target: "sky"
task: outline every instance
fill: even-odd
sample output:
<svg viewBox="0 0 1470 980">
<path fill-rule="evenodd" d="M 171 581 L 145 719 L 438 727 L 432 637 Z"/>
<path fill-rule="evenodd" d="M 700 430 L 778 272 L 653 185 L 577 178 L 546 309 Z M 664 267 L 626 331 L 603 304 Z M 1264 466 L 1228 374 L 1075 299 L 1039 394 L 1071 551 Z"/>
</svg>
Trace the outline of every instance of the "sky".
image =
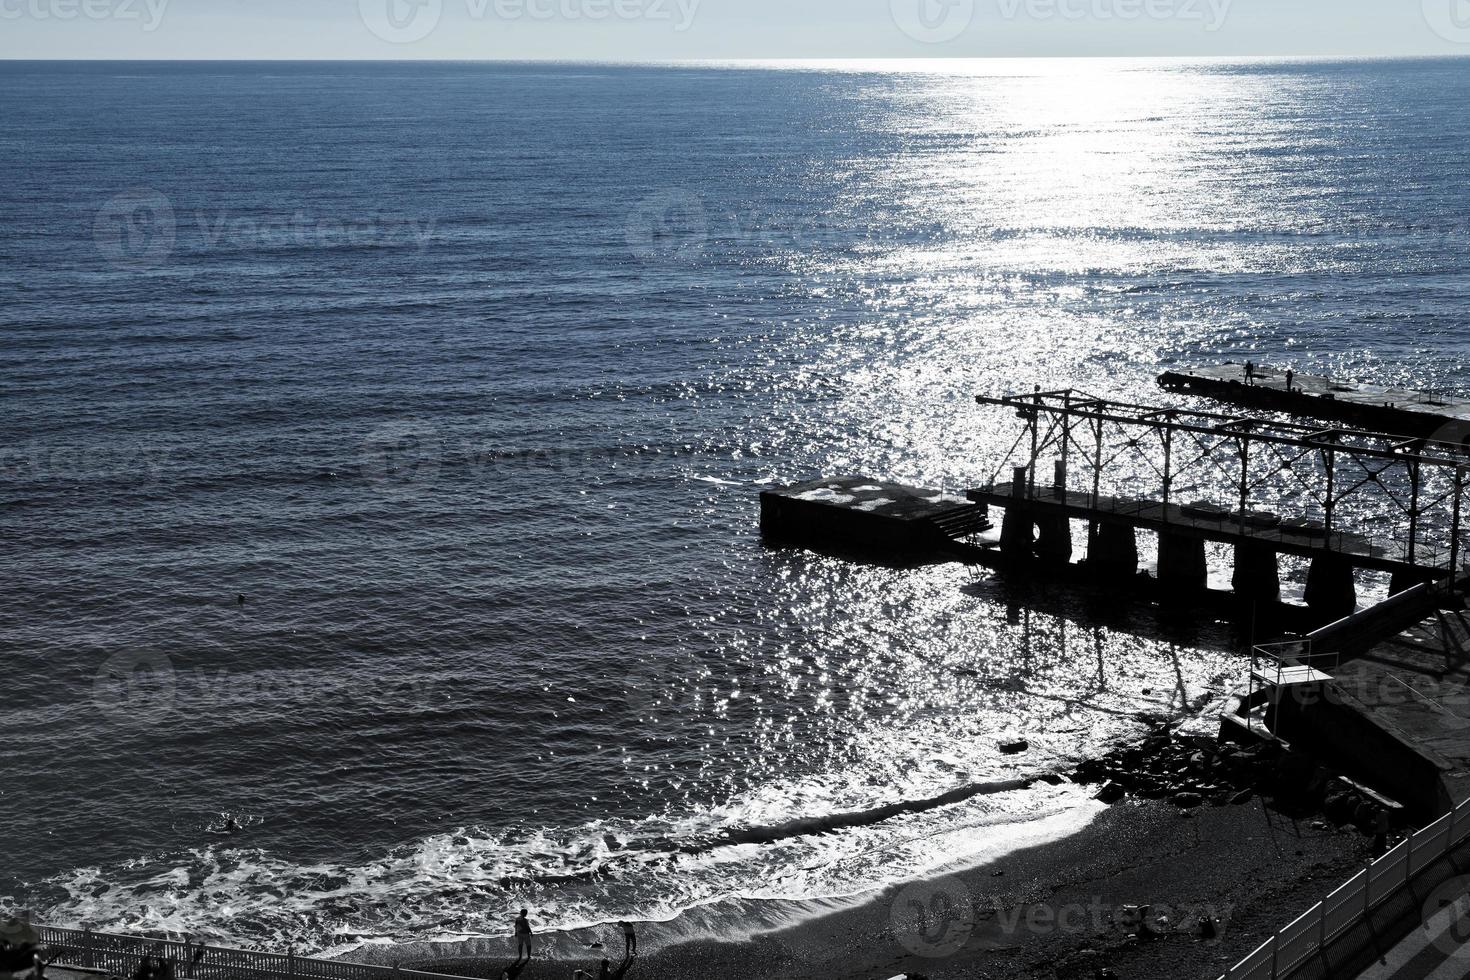
<svg viewBox="0 0 1470 980">
<path fill-rule="evenodd" d="M 1107 56 L 1470 55 L 1470 0 L 0 0 L 0 58 L 83 59 L 539 59 L 606 60 L 1036 57 Z"/>
</svg>

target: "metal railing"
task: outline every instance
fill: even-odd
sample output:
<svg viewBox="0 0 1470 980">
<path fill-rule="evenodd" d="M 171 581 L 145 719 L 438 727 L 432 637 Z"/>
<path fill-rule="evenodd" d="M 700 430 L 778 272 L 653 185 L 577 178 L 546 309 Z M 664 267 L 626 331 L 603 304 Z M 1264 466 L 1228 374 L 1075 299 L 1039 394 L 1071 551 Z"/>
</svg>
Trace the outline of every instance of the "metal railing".
<svg viewBox="0 0 1470 980">
<path fill-rule="evenodd" d="M 1252 649 L 1251 672 L 1268 678 L 1274 671 L 1278 687 L 1293 670 L 1305 668 L 1324 673 L 1337 670 L 1341 664 L 1341 652 L 1334 650 L 1315 652 L 1312 638 L 1308 637 L 1301 640 L 1255 645 Z"/>
<path fill-rule="evenodd" d="M 1368 866 L 1304 914 L 1276 934 L 1222 976 L 1222 980 L 1284 980 L 1325 953 L 1332 942 L 1358 925 L 1377 907 L 1411 884 L 1415 877 L 1441 859 L 1470 836 L 1470 800 L 1409 837 Z"/>
<path fill-rule="evenodd" d="M 277 953 L 246 950 L 188 942 L 43 926 L 35 927 L 43 944 L 56 956 L 56 965 L 101 970 L 118 977 L 131 977 L 146 958 L 176 961 L 175 974 L 180 980 L 452 980 L 446 975 L 405 969 Z"/>
</svg>

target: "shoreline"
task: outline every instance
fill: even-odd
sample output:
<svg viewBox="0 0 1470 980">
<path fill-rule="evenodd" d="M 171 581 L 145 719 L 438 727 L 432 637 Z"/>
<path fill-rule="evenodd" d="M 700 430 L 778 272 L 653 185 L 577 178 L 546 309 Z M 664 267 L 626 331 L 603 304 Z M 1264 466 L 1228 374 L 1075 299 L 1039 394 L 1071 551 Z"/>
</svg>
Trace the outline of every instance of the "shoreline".
<svg viewBox="0 0 1470 980">
<path fill-rule="evenodd" d="M 1294 759 L 1219 744 L 1186 731 L 1176 719 L 1067 773 L 1073 782 L 1117 803 L 1095 809 L 1081 826 L 992 856 L 974 855 L 905 882 L 881 886 L 849 898 L 820 901 L 769 899 L 728 900 L 681 913 L 663 923 L 638 923 L 642 955 L 633 960 L 625 976 L 660 980 L 694 976 L 748 980 L 874 980 L 906 974 L 937 980 L 984 977 L 1085 978 L 1104 966 L 1135 980 L 1213 980 L 1368 862 L 1373 843 L 1351 819 L 1328 820 L 1300 791 Z M 424 969 L 497 979 L 513 959 L 508 938 L 378 949 L 358 954 L 374 961 L 389 954 Z M 516 977 L 570 976 L 576 968 L 596 972 L 602 955 L 621 963 L 622 937 L 611 925 L 549 934 L 540 938 L 539 956 Z"/>
<path fill-rule="evenodd" d="M 880 889 L 820 912 L 815 903 L 756 900 L 740 903 L 762 932 L 744 940 L 677 939 L 672 924 L 639 924 L 643 949 L 625 975 L 632 980 L 683 980 L 695 976 L 724 980 L 876 980 L 908 973 L 936 979 L 1089 977 L 1104 965 L 1133 980 L 1212 980 L 1360 868 L 1367 858 L 1370 842 L 1351 828 L 1276 813 L 1257 799 L 1242 805 L 1186 811 L 1158 801 L 1130 801 L 1107 809 L 1081 831 L 1056 841 L 1013 852 L 1000 860 Z M 569 977 L 576 968 L 595 971 L 603 951 L 586 951 L 585 943 L 599 936 L 616 966 L 621 957 L 622 939 L 609 927 L 563 934 L 543 944 L 520 978 Z M 494 979 L 513 958 L 509 939 L 476 941 L 456 955 L 413 957 L 413 969 L 440 969 Z M 1158 938 L 1137 939 L 1127 909 L 1147 905 Z M 1200 915 L 1219 919 L 1215 938 L 1203 939 L 1196 926 Z M 782 927 L 796 915 L 804 921 Z"/>
</svg>

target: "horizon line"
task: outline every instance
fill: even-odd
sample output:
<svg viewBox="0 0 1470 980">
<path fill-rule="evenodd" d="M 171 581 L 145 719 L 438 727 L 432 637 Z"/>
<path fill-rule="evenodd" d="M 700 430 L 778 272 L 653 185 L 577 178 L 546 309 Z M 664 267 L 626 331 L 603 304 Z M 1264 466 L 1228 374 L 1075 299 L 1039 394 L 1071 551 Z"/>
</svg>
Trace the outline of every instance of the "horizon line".
<svg viewBox="0 0 1470 980">
<path fill-rule="evenodd" d="M 959 55 L 791 56 L 760 56 L 681 58 L 495 57 L 474 58 L 454 57 L 200 57 L 99 57 L 43 58 L 0 55 L 0 62 L 17 63 L 270 63 L 393 63 L 667 65 L 888 62 L 921 63 L 1008 61 L 1220 61 L 1449 60 L 1470 59 L 1470 52 L 1420 52 L 1395 53 L 1207 54 L 1099 54 Z"/>
</svg>

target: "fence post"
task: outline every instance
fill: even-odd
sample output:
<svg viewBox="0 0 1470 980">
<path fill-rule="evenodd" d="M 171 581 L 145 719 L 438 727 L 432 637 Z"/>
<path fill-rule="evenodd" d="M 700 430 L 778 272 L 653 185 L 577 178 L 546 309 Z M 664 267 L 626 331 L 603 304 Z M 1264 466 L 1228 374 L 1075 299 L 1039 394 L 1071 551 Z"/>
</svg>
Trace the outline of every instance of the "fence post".
<svg viewBox="0 0 1470 980">
<path fill-rule="evenodd" d="M 1319 915 L 1319 954 L 1322 958 L 1324 969 L 1327 969 L 1326 949 L 1327 943 L 1327 911 L 1326 904 L 1327 898 L 1325 898 L 1319 906 L 1320 910 Z"/>
<path fill-rule="evenodd" d="M 85 968 L 91 969 L 95 967 L 93 945 L 94 941 L 91 928 L 88 926 L 83 929 L 83 964 Z"/>
</svg>

